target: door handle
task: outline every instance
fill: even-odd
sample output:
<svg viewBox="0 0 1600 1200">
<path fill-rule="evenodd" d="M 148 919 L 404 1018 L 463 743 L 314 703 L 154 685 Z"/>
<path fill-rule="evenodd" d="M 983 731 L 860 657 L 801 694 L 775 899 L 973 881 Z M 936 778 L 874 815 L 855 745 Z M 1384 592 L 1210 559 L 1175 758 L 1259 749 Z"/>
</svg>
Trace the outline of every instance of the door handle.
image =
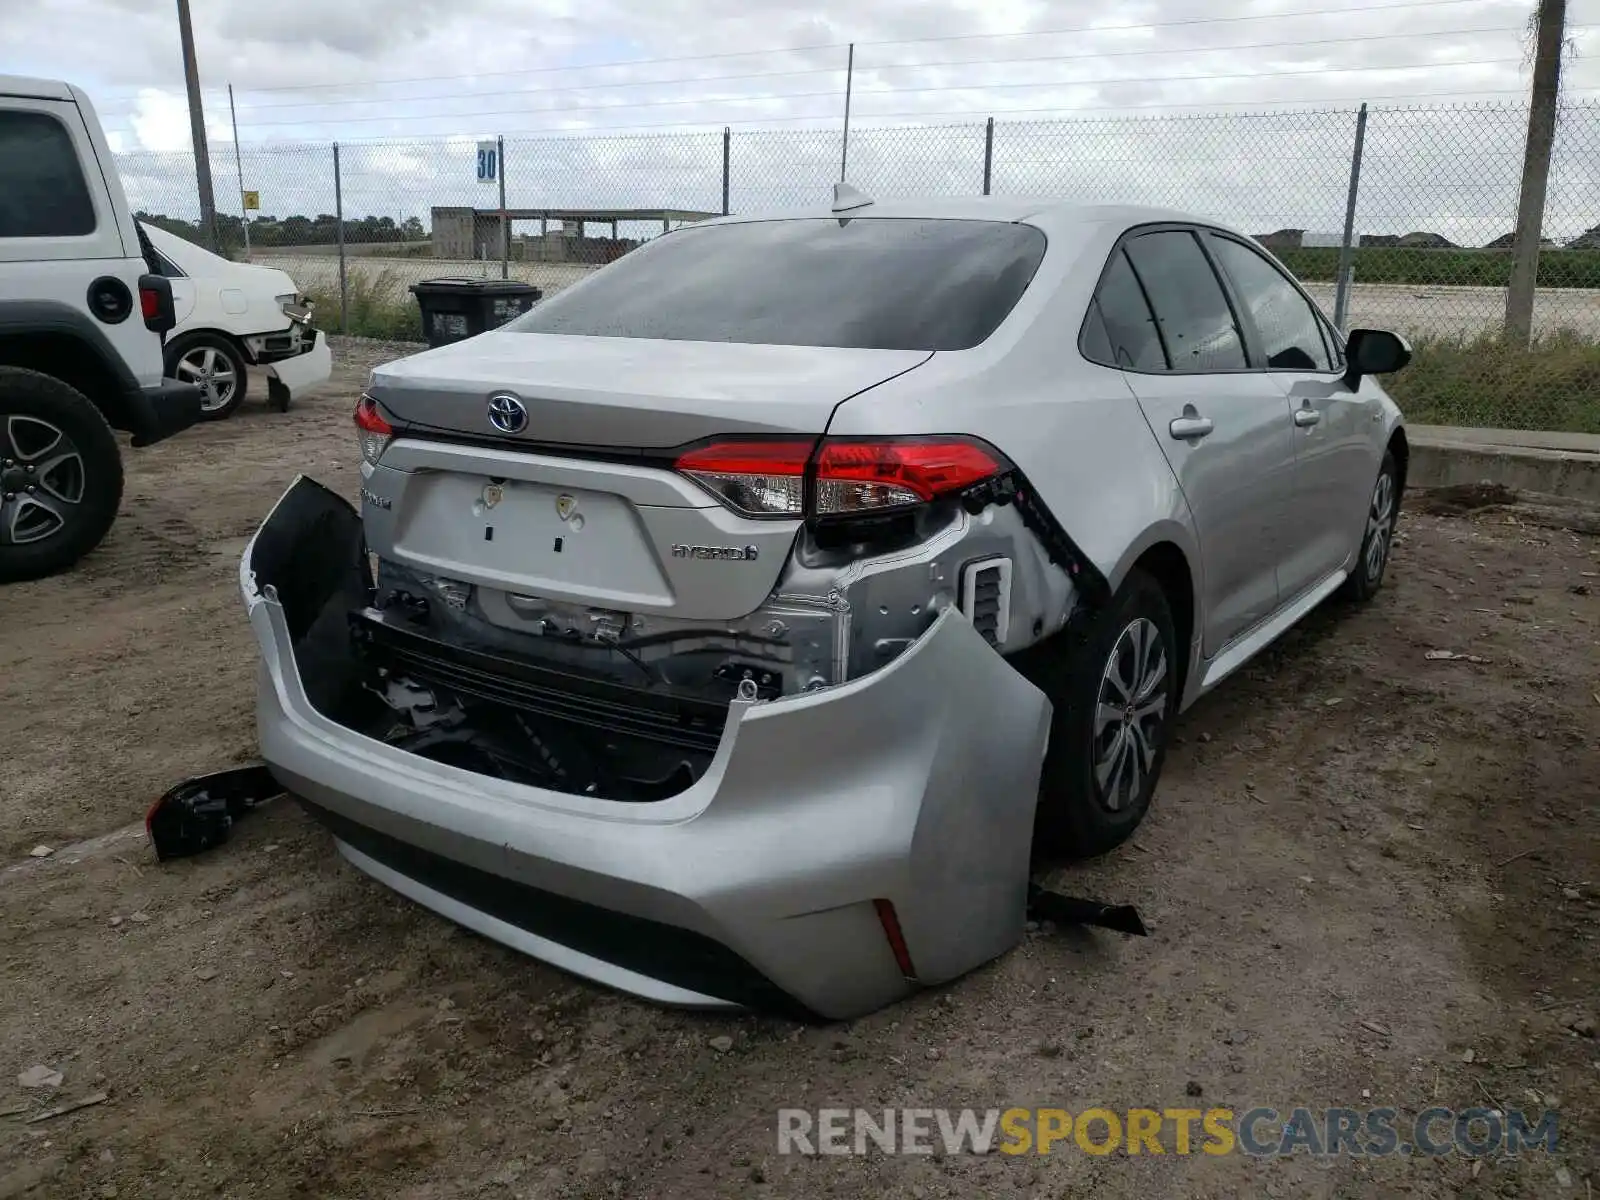
<svg viewBox="0 0 1600 1200">
<path fill-rule="evenodd" d="M 1210 418 L 1198 416 L 1191 410 L 1184 415 L 1170 421 L 1169 430 L 1170 434 L 1174 439 L 1187 441 L 1201 439 L 1213 432 L 1214 426 Z"/>
<path fill-rule="evenodd" d="M 1300 427 L 1310 427 L 1316 425 L 1321 420 L 1321 412 L 1308 406 L 1296 410 L 1294 414 L 1294 423 Z"/>
</svg>

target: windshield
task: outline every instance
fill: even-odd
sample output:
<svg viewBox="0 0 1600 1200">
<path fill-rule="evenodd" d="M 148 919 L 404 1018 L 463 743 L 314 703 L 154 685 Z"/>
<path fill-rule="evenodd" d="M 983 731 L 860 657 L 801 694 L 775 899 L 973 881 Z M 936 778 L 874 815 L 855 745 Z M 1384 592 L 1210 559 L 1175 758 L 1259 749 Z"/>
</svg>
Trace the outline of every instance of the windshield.
<svg viewBox="0 0 1600 1200">
<path fill-rule="evenodd" d="M 531 333 L 917 351 L 963 350 L 983 342 L 1007 316 L 1029 284 L 1046 248 L 1045 234 L 1032 226 L 979 220 L 822 218 L 752 222 L 681 229 L 640 247 L 585 280 L 543 302 L 502 329 Z"/>
</svg>

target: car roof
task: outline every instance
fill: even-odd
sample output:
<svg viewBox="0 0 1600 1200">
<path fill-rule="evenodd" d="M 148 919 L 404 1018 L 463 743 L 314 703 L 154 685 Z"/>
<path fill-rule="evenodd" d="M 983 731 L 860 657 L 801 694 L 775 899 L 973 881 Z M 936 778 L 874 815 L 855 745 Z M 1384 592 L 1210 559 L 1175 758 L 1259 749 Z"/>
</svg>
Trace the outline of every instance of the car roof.
<svg viewBox="0 0 1600 1200">
<path fill-rule="evenodd" d="M 75 99 L 70 85 L 60 81 L 9 75 L 0 75 L 0 95 L 20 96 L 29 98 L 68 101 Z"/>
<path fill-rule="evenodd" d="M 718 218 L 703 224 L 735 223 L 765 220 L 818 218 L 959 219 L 1060 225 L 1139 224 L 1171 221 L 1215 225 L 1215 220 L 1172 209 L 1124 204 L 1084 204 L 1046 197 L 908 197 L 877 200 L 866 206 L 836 213 L 825 195 L 816 205 Z"/>
</svg>

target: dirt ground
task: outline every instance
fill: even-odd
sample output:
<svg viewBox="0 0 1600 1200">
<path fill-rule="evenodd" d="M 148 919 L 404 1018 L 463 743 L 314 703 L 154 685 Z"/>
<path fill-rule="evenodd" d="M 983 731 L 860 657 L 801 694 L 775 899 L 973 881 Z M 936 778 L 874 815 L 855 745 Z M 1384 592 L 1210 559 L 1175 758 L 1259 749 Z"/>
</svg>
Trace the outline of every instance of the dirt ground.
<svg viewBox="0 0 1600 1200">
<path fill-rule="evenodd" d="M 1097 864 L 1058 873 L 1071 892 L 1138 904 L 1152 937 L 1035 929 L 1014 953 L 961 981 L 865 1019 L 831 1027 L 667 1011 L 581 983 L 463 932 L 360 877 L 291 803 L 280 800 L 242 824 L 231 843 L 193 861 L 156 865 L 137 823 L 151 799 L 180 778 L 252 758 L 254 651 L 237 593 L 237 557 L 247 535 L 298 470 L 353 492 L 358 476 L 349 412 L 364 371 L 395 348 L 339 345 L 336 384 L 284 417 L 253 400 L 235 417 L 130 456 L 129 501 L 110 539 L 71 575 L 0 591 L 0 1197 L 552 1197 L 1563 1196 L 1591 1200 L 1600 1163 L 1600 577 L 1600 540 L 1534 523 L 1512 506 L 1442 516 L 1413 498 L 1386 588 L 1368 608 L 1326 608 L 1184 718 L 1153 813 L 1133 844 Z M 1197 1107 L 1392 1106 L 1410 1114 L 1431 1105 L 1559 1110 L 1559 1147 L 1518 1158 L 1094 1157 L 1066 1144 L 1039 1155 L 779 1156 L 779 1107 Z M 58 1087 L 22 1089 L 16 1076 L 37 1065 L 62 1073 Z M 106 1101 L 41 1122 L 28 1117 L 102 1091 Z M 1425 659 L 1436 648 L 1484 661 Z"/>
</svg>

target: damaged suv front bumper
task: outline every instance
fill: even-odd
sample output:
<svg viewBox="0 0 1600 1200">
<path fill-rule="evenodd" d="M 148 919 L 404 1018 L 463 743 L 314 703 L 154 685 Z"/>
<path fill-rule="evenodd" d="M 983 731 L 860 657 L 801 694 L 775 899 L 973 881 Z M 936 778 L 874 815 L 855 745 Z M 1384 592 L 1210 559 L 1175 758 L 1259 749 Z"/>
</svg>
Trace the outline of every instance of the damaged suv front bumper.
<svg viewBox="0 0 1600 1200">
<path fill-rule="evenodd" d="M 846 1018 L 875 1010 L 919 985 L 949 980 L 1008 950 L 1020 938 L 1025 914 L 1033 812 L 1050 719 L 1049 702 L 951 608 L 888 665 L 839 685 L 783 698 L 733 701 L 711 764 L 691 786 L 666 800 L 626 803 L 532 787 L 421 757 L 340 722 L 355 685 L 348 616 L 371 599 L 359 517 L 344 500 L 302 477 L 286 492 L 244 552 L 240 585 L 262 656 L 257 710 L 262 754 L 275 776 L 333 831 L 349 861 L 408 897 L 486 936 L 579 975 L 659 1001 L 683 1005 L 783 1008 L 825 1018 Z"/>
</svg>

